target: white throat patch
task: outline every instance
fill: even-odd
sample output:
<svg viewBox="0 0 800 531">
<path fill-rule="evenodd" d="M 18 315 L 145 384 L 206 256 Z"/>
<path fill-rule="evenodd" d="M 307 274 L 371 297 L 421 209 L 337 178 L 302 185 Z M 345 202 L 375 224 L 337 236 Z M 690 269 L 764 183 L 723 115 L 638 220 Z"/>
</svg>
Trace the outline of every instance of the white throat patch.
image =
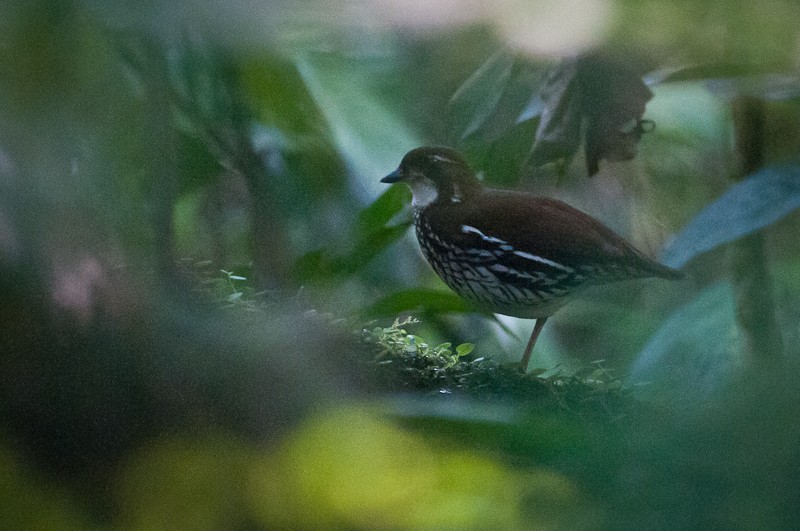
<svg viewBox="0 0 800 531">
<path fill-rule="evenodd" d="M 431 180 L 424 177 L 421 177 L 409 182 L 412 193 L 412 206 L 416 208 L 423 208 L 434 202 L 438 196 L 438 191 L 435 185 Z"/>
</svg>

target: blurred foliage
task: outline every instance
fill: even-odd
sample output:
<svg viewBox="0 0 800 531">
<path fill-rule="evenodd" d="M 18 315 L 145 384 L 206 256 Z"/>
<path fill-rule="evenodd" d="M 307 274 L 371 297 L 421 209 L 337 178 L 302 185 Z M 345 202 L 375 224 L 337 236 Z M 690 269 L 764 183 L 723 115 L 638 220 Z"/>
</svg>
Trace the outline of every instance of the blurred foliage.
<svg viewBox="0 0 800 531">
<path fill-rule="evenodd" d="M 800 207 L 800 193 L 797 188 L 800 184 L 800 168 L 794 165 L 788 166 L 766 168 L 732 187 L 720 198 L 695 217 L 671 243 L 664 256 L 665 263 L 674 267 L 680 267 L 699 254 L 771 225 L 784 216 Z"/>
<path fill-rule="evenodd" d="M 201 529 L 243 528 L 253 523 L 248 509 L 246 488 L 249 471 L 254 467 L 256 449 L 228 435 L 195 433 L 183 438 L 174 437 L 156 440 L 147 447 L 139 449 L 125 464 L 114 486 L 116 517 L 122 528 L 139 530 L 154 529 Z"/>
<path fill-rule="evenodd" d="M 377 411 L 351 406 L 328 412 L 323 416 L 312 418 L 273 454 L 259 461 L 253 475 L 252 496 L 263 522 L 269 526 L 311 528 L 486 528 L 563 527 L 575 519 L 572 513 L 578 506 L 580 495 L 575 486 L 563 475 L 544 469 L 523 471 L 514 469 L 481 452 L 440 444 L 423 436 L 402 430 Z M 527 514 L 535 515 L 533 519 L 522 519 Z"/>
<path fill-rule="evenodd" d="M 611 161 L 631 160 L 636 156 L 638 142 L 644 132 L 652 130 L 652 123 L 641 121 L 646 102 L 652 98 L 652 93 L 639 76 L 624 66 L 597 56 L 585 55 L 563 61 L 554 67 L 543 81 L 540 90 L 542 108 L 538 126 L 527 164 L 536 167 L 552 161 L 563 160 L 569 161 L 578 149 L 582 136 L 585 136 L 586 171 L 590 177 L 598 172 L 601 158 Z"/>
<path fill-rule="evenodd" d="M 631 368 L 629 381 L 643 386 L 642 392 L 659 397 L 664 397 L 673 404 L 685 401 L 692 403 L 706 400 L 730 383 L 732 378 L 745 362 L 741 356 L 738 334 L 734 318 L 733 291 L 729 283 L 721 283 L 708 288 L 690 303 L 674 312 L 653 336 Z"/>
<path fill-rule="evenodd" d="M 684 2 L 581 0 L 570 2 L 284 2 L 33 0 L 0 4 L 0 420 L 0 527 L 10 529 L 504 528 L 509 529 L 792 529 L 797 519 L 800 255 L 796 190 L 800 110 L 798 60 L 800 5 L 789 0 Z M 521 351 L 531 323 L 482 316 L 446 289 L 422 260 L 411 235 L 407 190 L 378 183 L 408 149 L 423 144 L 448 144 L 463 150 L 487 182 L 559 197 L 603 220 L 647 252 L 684 268 L 690 277 L 677 287 L 653 281 L 612 287 L 573 303 L 551 320 L 535 353 L 546 366 L 524 375 L 506 361 Z M 549 124 L 541 118 L 562 100 L 547 98 L 547 75 L 578 57 L 602 57 L 630 74 L 630 83 L 602 83 L 594 93 L 629 98 L 651 90 L 642 118 L 656 124 L 633 161 L 588 152 L 611 138 L 587 145 L 587 120 L 557 112 Z M 755 365 L 745 346 L 758 321 L 745 319 L 747 308 L 767 308 L 785 351 L 774 366 Z M 538 129 L 568 132 L 569 156 L 527 166 Z M 612 118 L 606 132 L 630 134 L 609 101 L 582 97 L 585 114 Z M 763 111 L 761 126 L 746 127 L 737 110 L 745 100 Z M 588 181 L 585 157 L 598 161 L 596 177 Z M 571 78 L 562 71 L 560 89 L 568 96 Z"/>
</svg>

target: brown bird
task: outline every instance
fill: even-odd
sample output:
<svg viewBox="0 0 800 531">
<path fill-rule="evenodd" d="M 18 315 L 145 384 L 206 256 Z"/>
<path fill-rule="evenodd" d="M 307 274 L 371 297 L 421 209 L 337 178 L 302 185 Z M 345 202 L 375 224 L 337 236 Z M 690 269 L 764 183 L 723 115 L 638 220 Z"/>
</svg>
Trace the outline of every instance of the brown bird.
<svg viewBox="0 0 800 531">
<path fill-rule="evenodd" d="M 537 319 L 521 361 L 523 371 L 527 370 L 532 350 L 547 319 L 580 290 L 588 286 L 630 279 L 652 277 L 679 279 L 682 273 L 650 259 L 597 220 L 561 201 L 521 192 L 495 189 L 484 186 L 461 154 L 447 147 L 421 147 L 407 153 L 396 170 L 380 181 L 386 183 L 405 182 L 412 191 L 413 214 L 417 238 L 426 259 L 444 282 L 460 296 L 491 312 L 521 318 Z"/>
</svg>

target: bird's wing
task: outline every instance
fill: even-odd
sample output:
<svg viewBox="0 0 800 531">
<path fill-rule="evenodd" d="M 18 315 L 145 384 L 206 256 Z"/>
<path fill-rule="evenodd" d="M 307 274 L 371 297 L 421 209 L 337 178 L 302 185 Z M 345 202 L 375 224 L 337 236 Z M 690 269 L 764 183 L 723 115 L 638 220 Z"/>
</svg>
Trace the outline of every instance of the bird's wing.
<svg viewBox="0 0 800 531">
<path fill-rule="evenodd" d="M 442 224 L 449 234 L 453 234 L 458 245 L 464 248 L 478 248 L 494 254 L 506 264 L 524 270 L 540 271 L 548 275 L 577 274 L 591 274 L 592 268 L 607 272 L 611 277 L 624 270 L 628 276 L 671 276 L 671 270 L 649 259 L 618 235 L 590 216 L 558 200 L 514 192 L 487 191 L 478 200 L 466 205 L 456 204 L 439 210 L 436 222 Z"/>
</svg>

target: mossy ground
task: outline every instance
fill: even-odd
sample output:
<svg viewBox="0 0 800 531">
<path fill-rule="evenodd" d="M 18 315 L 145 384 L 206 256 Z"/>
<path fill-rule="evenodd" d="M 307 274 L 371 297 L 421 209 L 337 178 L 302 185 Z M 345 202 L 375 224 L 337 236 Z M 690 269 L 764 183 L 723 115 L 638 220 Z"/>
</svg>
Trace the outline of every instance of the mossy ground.
<svg viewBox="0 0 800 531">
<path fill-rule="evenodd" d="M 377 386 L 388 391 L 462 395 L 474 399 L 512 401 L 541 410 L 574 414 L 579 416 L 615 420 L 624 416 L 632 401 L 629 391 L 600 361 L 570 375 L 561 370 L 538 368 L 524 373 L 516 363 L 501 363 L 489 356 L 476 356 L 471 344 L 460 345 L 452 350 L 449 342 L 432 348 L 420 337 L 408 333 L 406 328 L 417 323 L 415 319 L 409 318 L 402 321 L 396 320 L 390 327 L 362 330 L 362 338 L 372 356 L 367 363 Z"/>
</svg>

